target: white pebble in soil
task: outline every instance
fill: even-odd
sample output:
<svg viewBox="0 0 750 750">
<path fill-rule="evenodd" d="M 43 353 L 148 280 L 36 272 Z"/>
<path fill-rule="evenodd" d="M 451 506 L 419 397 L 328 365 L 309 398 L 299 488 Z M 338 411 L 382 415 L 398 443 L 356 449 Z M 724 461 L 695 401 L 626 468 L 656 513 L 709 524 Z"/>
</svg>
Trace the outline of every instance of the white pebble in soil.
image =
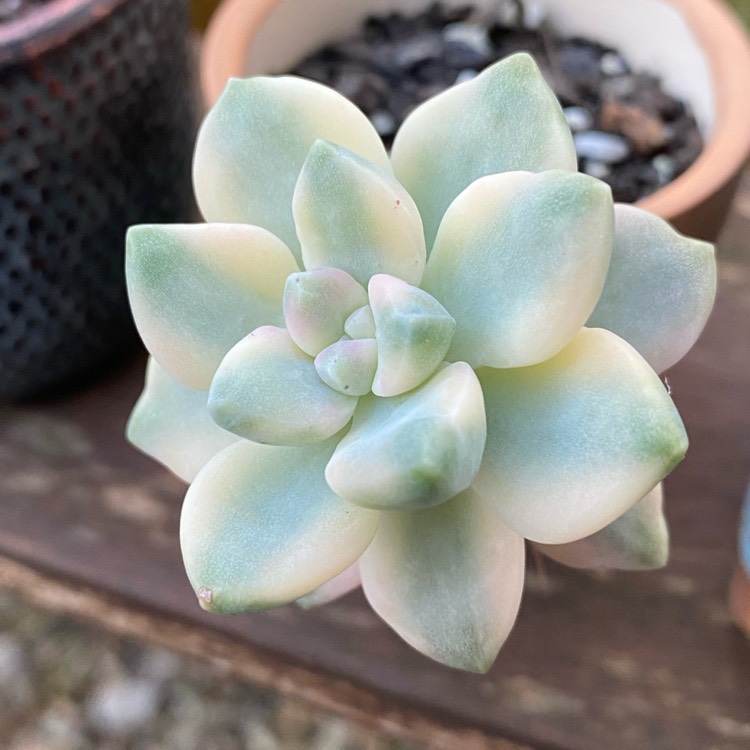
<svg viewBox="0 0 750 750">
<path fill-rule="evenodd" d="M 548 16 L 547 0 L 527 0 L 524 4 L 523 19 L 523 24 L 526 29 L 534 30 L 540 28 Z"/>
<path fill-rule="evenodd" d="M 454 83 L 458 85 L 472 80 L 478 76 L 478 71 L 468 68 L 459 72 Z"/>
<path fill-rule="evenodd" d="M 658 174 L 660 183 L 665 184 L 671 180 L 674 176 L 675 170 L 675 162 L 673 158 L 666 154 L 659 154 L 652 159 L 651 164 Z"/>
<path fill-rule="evenodd" d="M 574 140 L 577 154 L 579 158 L 614 164 L 626 160 L 630 155 L 631 151 L 628 142 L 623 138 L 613 134 L 596 131 L 587 131 L 574 134 Z"/>
<path fill-rule="evenodd" d="M 583 171 L 590 176 L 600 180 L 604 179 L 610 175 L 612 170 L 609 165 L 599 161 L 586 160 L 583 166 Z"/>
<path fill-rule="evenodd" d="M 563 110 L 568 125 L 573 132 L 590 130 L 594 123 L 592 115 L 585 108 L 578 106 L 570 106 Z"/>
<path fill-rule="evenodd" d="M 120 678 L 100 685 L 90 698 L 87 707 L 88 717 L 93 726 L 104 734 L 115 735 L 125 735 L 138 730 L 156 715 L 159 707 L 159 692 L 155 683 L 146 680 Z"/>
<path fill-rule="evenodd" d="M 492 51 L 492 46 L 489 39 L 487 30 L 483 25 L 464 23 L 459 22 L 445 26 L 443 32 L 443 36 L 446 42 L 454 42 L 463 44 L 470 48 L 480 55 L 487 56 L 491 55 Z"/>
<path fill-rule="evenodd" d="M 600 64 L 600 71 L 607 76 L 620 76 L 625 75 L 628 71 L 627 65 L 621 56 L 614 52 L 607 52 L 601 57 Z"/>
<path fill-rule="evenodd" d="M 396 122 L 394 117 L 387 110 L 379 110 L 372 113 L 370 117 L 371 122 L 377 133 L 382 137 L 387 137 L 393 135 L 396 129 Z"/>
</svg>

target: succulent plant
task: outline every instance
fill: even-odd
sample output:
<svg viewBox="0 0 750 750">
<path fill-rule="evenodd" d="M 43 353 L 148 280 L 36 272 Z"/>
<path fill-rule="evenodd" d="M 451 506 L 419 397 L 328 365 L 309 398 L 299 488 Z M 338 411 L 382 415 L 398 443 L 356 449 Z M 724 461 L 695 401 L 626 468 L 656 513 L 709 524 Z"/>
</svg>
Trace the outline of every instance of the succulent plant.
<svg viewBox="0 0 750 750">
<path fill-rule="evenodd" d="M 224 613 L 254 611 L 299 600 L 305 606 L 322 603 L 360 584 L 376 612 L 412 646 L 447 665 L 477 672 L 488 669 L 515 621 L 524 582 L 525 537 L 550 556 L 573 566 L 647 568 L 665 563 L 667 539 L 659 483 L 684 456 L 688 437 L 659 373 L 674 364 L 693 344 L 709 316 L 717 280 L 712 246 L 681 236 L 660 219 L 627 204 L 614 206 L 608 186 L 576 171 L 575 149 L 561 109 L 530 56 L 518 54 L 437 96 L 412 112 L 396 138 L 390 157 L 364 115 L 340 95 L 316 83 L 286 76 L 232 80 L 201 126 L 193 165 L 197 199 L 207 224 L 131 227 L 127 240 L 127 277 L 134 318 L 151 355 L 146 386 L 128 425 L 129 440 L 190 483 L 181 517 L 181 545 L 189 578 L 204 609 Z"/>
</svg>

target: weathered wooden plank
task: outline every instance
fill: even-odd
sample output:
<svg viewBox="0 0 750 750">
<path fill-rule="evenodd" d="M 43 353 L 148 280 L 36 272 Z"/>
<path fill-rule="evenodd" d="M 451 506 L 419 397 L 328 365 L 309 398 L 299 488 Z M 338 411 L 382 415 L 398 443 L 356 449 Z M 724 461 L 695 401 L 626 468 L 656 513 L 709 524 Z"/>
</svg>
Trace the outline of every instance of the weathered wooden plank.
<svg viewBox="0 0 750 750">
<path fill-rule="evenodd" d="M 320 610 L 305 613 L 291 606 L 257 616 L 231 618 L 209 617 L 199 609 L 182 572 L 177 541 L 181 485 L 124 443 L 122 434 L 127 413 L 139 390 L 142 362 L 136 362 L 96 386 L 64 400 L 2 411 L 0 420 L 0 584 L 22 592 L 39 603 L 200 655 L 223 658 L 240 674 L 438 747 L 503 747 L 502 741 L 541 748 L 597 750 L 610 745 L 621 750 L 740 750 L 750 743 L 750 645 L 730 624 L 724 599 L 735 558 L 736 521 L 750 463 L 750 212 L 746 190 L 722 241 L 721 294 L 708 330 L 695 350 L 668 377 L 693 441 L 689 456 L 667 483 L 668 512 L 673 534 L 672 560 L 664 572 L 596 577 L 548 564 L 545 575 L 532 570 L 518 625 L 489 675 L 468 676 L 436 665 L 407 648 L 371 613 L 358 593 Z"/>
</svg>

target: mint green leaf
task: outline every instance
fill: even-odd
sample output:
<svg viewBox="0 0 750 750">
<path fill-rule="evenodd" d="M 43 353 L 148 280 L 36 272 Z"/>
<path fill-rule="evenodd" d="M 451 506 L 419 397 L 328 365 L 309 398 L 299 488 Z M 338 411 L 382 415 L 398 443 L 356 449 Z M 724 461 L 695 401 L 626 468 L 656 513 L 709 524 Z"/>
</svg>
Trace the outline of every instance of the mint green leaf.
<svg viewBox="0 0 750 750">
<path fill-rule="evenodd" d="M 212 419 L 207 408 L 208 394 L 204 391 L 196 391 L 188 388 L 168 374 L 154 359 L 150 357 L 147 368 L 145 388 L 134 408 L 127 425 L 127 438 L 136 447 L 161 463 L 185 482 L 190 483 L 203 466 L 216 454 L 238 440 L 237 436 L 220 428 Z"/>
<path fill-rule="evenodd" d="M 515 172 L 489 176 L 476 181 L 455 200 L 446 213 L 425 271 L 422 287 L 442 303 L 457 322 L 448 359 L 468 361 L 474 367 L 522 367 L 544 361 L 561 351 L 575 336 L 593 311 L 603 288 L 611 256 L 614 218 L 610 187 L 585 175 L 558 170 L 536 174 Z"/>
<path fill-rule="evenodd" d="M 211 385 L 208 406 L 214 421 L 225 429 L 253 441 L 277 445 L 296 445 L 325 440 L 341 430 L 350 420 L 357 403 L 357 398 L 336 392 L 322 382 L 316 371 L 313 359 L 297 347 L 285 329 L 267 326 L 255 330 L 232 349 L 222 362 Z"/>
<path fill-rule="evenodd" d="M 503 525 L 475 493 L 468 490 L 455 498 L 435 508 L 413 512 L 383 513 L 376 536 L 360 561 L 363 589 L 373 609 L 409 644 L 427 656 L 451 667 L 481 673 L 488 670 L 513 626 L 520 602 L 525 572 L 523 539 Z"/>
<path fill-rule="evenodd" d="M 387 397 L 400 395 L 424 382 L 444 360 L 450 346 L 456 323 L 441 304 L 427 293 L 392 276 L 381 274 L 372 277 L 369 286 L 369 297 L 376 328 L 375 335 L 378 347 L 378 365 L 373 385 L 373 392 L 378 396 Z"/>
<path fill-rule="evenodd" d="M 220 613 L 255 611 L 291 602 L 311 592 L 352 565 L 371 541 L 378 523 L 378 514 L 353 506 L 338 499 L 324 481 L 323 470 L 338 441 L 338 436 L 327 441 L 302 447 L 265 446 L 242 440 L 215 457 L 199 474 L 187 493 L 182 512 L 180 534 L 183 557 L 188 576 L 203 608 Z"/>
<path fill-rule="evenodd" d="M 381 140 L 363 113 L 341 95 L 327 87 L 309 80 L 286 76 L 231 79 L 221 97 L 207 115 L 198 134 L 195 152 L 193 175 L 197 201 L 205 219 L 210 222 L 232 222 L 254 224 L 266 228 L 281 238 L 302 261 L 292 214 L 292 201 L 296 183 L 310 148 L 317 139 L 322 138 L 350 149 L 390 173 L 391 167 Z"/>
<path fill-rule="evenodd" d="M 587 326 L 605 328 L 614 332 L 634 346 L 657 372 L 663 372 L 681 359 L 694 344 L 707 322 L 716 295 L 717 273 L 713 245 L 680 235 L 661 218 L 630 205 L 617 204 L 615 208 L 615 240 L 611 264 L 602 295 L 588 322 Z"/>
<path fill-rule="evenodd" d="M 560 544 L 584 538 L 604 528 L 647 494 L 684 457 L 688 443 L 683 424 L 659 377 L 629 344 L 604 329 L 584 329 L 565 350 L 549 361 L 533 367 L 504 370 L 486 368 L 478 372 L 485 399 L 488 435 L 482 466 L 473 485 L 507 525 L 530 540 L 548 544 Z"/>
<path fill-rule="evenodd" d="M 577 170 L 577 160 L 571 133 L 557 99 L 542 77 L 536 64 L 527 53 L 513 55 L 489 67 L 473 80 L 453 87 L 429 100 L 411 113 L 401 127 L 393 144 L 392 161 L 396 176 L 414 198 L 423 219 L 429 253 L 445 211 L 454 199 L 473 182 L 482 176 L 511 171 L 539 172 L 552 169 Z"/>
<path fill-rule="evenodd" d="M 293 211 L 305 266 L 308 270 L 329 266 L 344 269 L 363 285 L 376 273 L 387 273 L 416 284 L 421 279 L 426 256 L 421 219 L 418 211 L 407 191 L 386 171 L 349 150 L 325 141 L 317 141 L 312 147 L 303 167 L 294 194 Z"/>
<path fill-rule="evenodd" d="M 444 502 L 470 486 L 479 468 L 485 443 L 486 429 L 482 392 L 475 374 L 466 363 L 455 363 L 444 368 L 419 388 L 401 396 L 386 399 L 370 396 L 361 399 L 350 431 L 342 440 L 326 469 L 327 482 L 340 497 L 361 506 L 386 510 L 425 508 Z"/>
<path fill-rule="evenodd" d="M 139 333 L 149 351 L 163 368 L 190 388 L 206 391 L 222 359 L 232 346 L 254 329 L 262 325 L 282 323 L 282 295 L 286 277 L 298 269 L 290 250 L 277 238 L 262 228 L 245 225 L 216 224 L 189 225 L 142 225 L 129 228 L 126 243 L 126 276 L 131 307 Z"/>
<path fill-rule="evenodd" d="M 535 544 L 537 549 L 555 561 L 573 568 L 595 569 L 646 570 L 657 569 L 666 566 L 669 550 L 669 534 L 663 511 L 663 491 L 660 483 L 648 495 L 603 529 L 580 540 L 560 545 Z"/>
</svg>

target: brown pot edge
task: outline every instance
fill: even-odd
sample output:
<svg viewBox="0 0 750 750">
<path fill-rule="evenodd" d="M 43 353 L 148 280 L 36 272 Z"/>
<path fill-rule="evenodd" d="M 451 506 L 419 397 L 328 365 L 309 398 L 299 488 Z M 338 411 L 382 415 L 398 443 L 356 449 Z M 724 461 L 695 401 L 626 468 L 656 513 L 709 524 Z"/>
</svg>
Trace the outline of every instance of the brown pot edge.
<svg viewBox="0 0 750 750">
<path fill-rule="evenodd" d="M 750 40 L 734 13 L 720 0 L 666 0 L 681 12 L 702 45 L 708 59 L 716 98 L 716 118 L 714 131 L 696 162 L 677 179 L 636 204 L 675 224 L 678 230 L 714 241 L 728 212 L 738 178 L 750 155 Z M 209 24 L 201 53 L 201 80 L 204 102 L 208 108 L 218 99 L 229 77 L 243 77 L 248 48 L 259 28 L 279 0 L 262 0 L 249 4 L 244 0 L 224 0 Z"/>
</svg>

